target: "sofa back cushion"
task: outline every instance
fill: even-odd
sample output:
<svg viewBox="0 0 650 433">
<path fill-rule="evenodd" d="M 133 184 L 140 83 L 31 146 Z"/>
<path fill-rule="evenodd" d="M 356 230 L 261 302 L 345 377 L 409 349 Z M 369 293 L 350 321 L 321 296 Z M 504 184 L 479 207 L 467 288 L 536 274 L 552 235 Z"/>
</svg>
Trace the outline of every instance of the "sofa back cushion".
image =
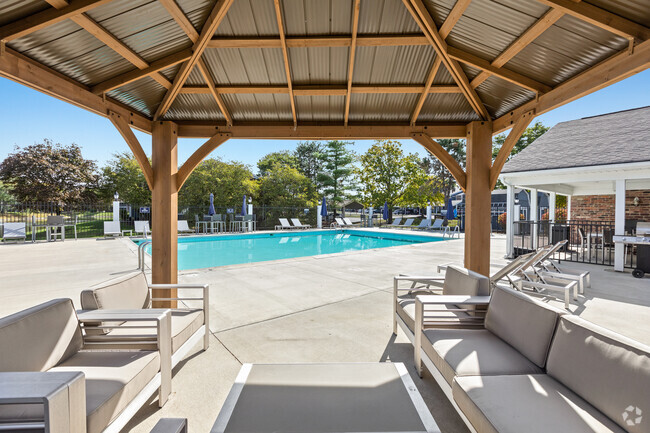
<svg viewBox="0 0 650 433">
<path fill-rule="evenodd" d="M 74 307 L 71 299 L 55 299 L 0 319 L 0 371 L 45 371 L 64 361 L 79 351 L 83 346 L 83 339 Z"/>
<path fill-rule="evenodd" d="M 567 316 L 561 318 L 551 346 L 547 364 L 547 373 L 563 384 L 599 410 L 627 431 L 635 433 L 649 432 L 650 420 L 645 419 L 650 411 L 650 347 L 627 338 L 575 316 Z"/>
<path fill-rule="evenodd" d="M 544 368 L 552 338 L 560 315 L 565 313 L 561 310 L 555 308 L 514 290 L 497 287 L 492 292 L 484 327 L 513 347 L 539 367 Z"/>
<path fill-rule="evenodd" d="M 464 268 L 452 266 L 448 266 L 445 274 L 445 278 L 443 288 L 443 295 L 485 296 L 489 295 L 490 286 L 490 282 L 488 278 L 480 274 Z M 469 305 L 459 305 L 459 307 L 471 310 L 475 310 L 477 306 Z"/>
<path fill-rule="evenodd" d="M 81 293 L 81 306 L 83 310 L 102 309 L 137 309 L 148 308 L 150 304 L 150 299 L 147 281 L 143 272 L 134 272 L 98 284 Z"/>
</svg>

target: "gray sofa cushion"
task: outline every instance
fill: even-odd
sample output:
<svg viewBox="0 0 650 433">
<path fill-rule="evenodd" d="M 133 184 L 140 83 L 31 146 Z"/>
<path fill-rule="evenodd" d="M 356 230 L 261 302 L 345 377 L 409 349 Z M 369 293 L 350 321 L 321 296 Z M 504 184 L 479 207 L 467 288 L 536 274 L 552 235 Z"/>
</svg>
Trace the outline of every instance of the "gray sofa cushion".
<svg viewBox="0 0 650 433">
<path fill-rule="evenodd" d="M 563 310 L 555 308 L 514 290 L 496 287 L 492 293 L 484 327 L 512 346 L 538 366 L 544 368 L 552 338 L 560 315 L 564 314 Z"/>
<path fill-rule="evenodd" d="M 150 298 L 147 281 L 143 272 L 134 272 L 98 284 L 81 293 L 81 309 L 137 309 L 148 308 L 150 304 Z"/>
<path fill-rule="evenodd" d="M 580 397 L 557 381 L 545 374 L 536 375 L 480 376 L 457 377 L 452 385 L 452 394 L 456 403 L 478 432 L 503 433 L 539 433 L 562 432 L 581 433 L 608 432 L 623 433 L 622 429 Z"/>
<path fill-rule="evenodd" d="M 650 431 L 650 364 L 650 347 L 646 346 L 575 316 L 562 316 L 550 350 L 547 365 L 548 374 L 561 382 L 629 432 L 638 433 Z M 623 414 L 629 406 L 641 408 L 643 415 L 642 423 L 626 423 L 637 416 L 629 414 L 625 420 Z"/>
<path fill-rule="evenodd" d="M 87 433 L 93 433 L 100 432 L 106 428 L 150 381 L 158 372 L 160 368 L 160 357 L 157 351 L 81 351 L 50 371 L 82 371 L 86 377 L 86 393 Z"/>
<path fill-rule="evenodd" d="M 506 343 L 485 329 L 476 330 L 472 329 L 432 329 L 424 331 L 423 349 L 450 385 L 455 376 L 476 375 L 534 374 L 543 372 L 541 369 Z"/>
<path fill-rule="evenodd" d="M 2 351 L 0 358 L 0 371 L 45 371 L 64 361 L 79 351 L 83 346 L 83 339 L 74 307 L 70 299 L 55 299 L 0 319 L 0 347 Z"/>
</svg>

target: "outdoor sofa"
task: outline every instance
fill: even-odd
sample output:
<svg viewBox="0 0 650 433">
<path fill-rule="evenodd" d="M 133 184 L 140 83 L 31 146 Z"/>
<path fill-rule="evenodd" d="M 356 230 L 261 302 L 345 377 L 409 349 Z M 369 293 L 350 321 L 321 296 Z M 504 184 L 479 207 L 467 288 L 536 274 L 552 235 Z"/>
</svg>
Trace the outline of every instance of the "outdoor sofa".
<svg viewBox="0 0 650 433">
<path fill-rule="evenodd" d="M 209 346 L 209 285 L 193 284 L 148 284 L 144 272 L 134 272 L 101 283 L 81 292 L 80 298 L 82 310 L 129 310 L 150 309 L 152 301 L 161 300 L 168 300 L 200 302 L 202 307 L 180 307 L 171 309 L 171 335 L 172 367 L 176 366 L 194 347 L 198 342 L 202 341 L 203 349 L 207 350 Z M 136 333 L 143 334 L 142 330 L 134 330 L 128 321 L 108 331 L 98 327 L 87 326 L 87 332 L 99 334 L 107 333 L 114 336 L 129 337 Z M 188 290 L 200 293 L 185 297 L 177 297 L 153 298 L 152 289 L 173 289 L 174 287 L 183 291 Z M 148 338 L 155 339 L 155 330 L 150 330 Z"/>
<path fill-rule="evenodd" d="M 112 335 L 89 335 L 82 331 L 86 322 L 82 313 L 78 316 L 70 299 L 55 299 L 0 319 L 0 345 L 2 352 L 0 359 L 0 372 L 3 382 L 0 392 L 0 429 L 7 431 L 25 430 L 29 426 L 39 426 L 46 431 L 80 433 L 119 432 L 139 409 L 158 391 L 159 405 L 163 406 L 171 392 L 170 310 L 154 310 L 145 321 L 138 321 L 138 314 L 103 312 L 112 319 L 133 318 L 133 326 L 150 327 L 152 321 L 156 323 L 156 338 L 143 339 L 134 334 L 128 341 L 129 350 L 105 351 L 103 344 L 119 341 Z M 63 399 L 53 399 L 51 395 L 38 395 L 47 385 L 62 379 L 62 372 L 72 376 L 68 383 L 63 383 Z M 103 318 L 99 313 L 92 320 Z"/>
<path fill-rule="evenodd" d="M 415 307 L 415 361 L 418 372 L 422 372 L 422 362 L 436 380 L 472 432 L 545 432 L 648 432 L 648 421 L 641 415 L 650 405 L 650 347 L 646 346 L 508 288 L 495 287 L 490 298 L 482 329 L 461 329 L 424 328 L 424 321 L 436 314 L 436 306 L 450 302 L 446 296 L 417 296 Z"/>
</svg>

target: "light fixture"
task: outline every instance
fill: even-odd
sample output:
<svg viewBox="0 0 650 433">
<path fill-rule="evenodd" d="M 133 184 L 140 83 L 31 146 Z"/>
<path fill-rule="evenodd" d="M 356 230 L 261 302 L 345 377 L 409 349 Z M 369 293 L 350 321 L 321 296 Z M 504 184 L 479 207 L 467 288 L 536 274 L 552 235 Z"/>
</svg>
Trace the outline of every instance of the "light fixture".
<svg viewBox="0 0 650 433">
<path fill-rule="evenodd" d="M 640 201 L 639 197 L 635 197 L 633 200 L 633 205 L 635 206 L 639 206 L 640 202 Z"/>
<path fill-rule="evenodd" d="M 114 200 L 117 201 L 119 201 L 119 193 L 117 192 L 115 192 L 114 196 Z"/>
<path fill-rule="evenodd" d="M 252 197 L 249 196 L 248 199 L 248 203 L 251 204 L 252 204 Z"/>
</svg>

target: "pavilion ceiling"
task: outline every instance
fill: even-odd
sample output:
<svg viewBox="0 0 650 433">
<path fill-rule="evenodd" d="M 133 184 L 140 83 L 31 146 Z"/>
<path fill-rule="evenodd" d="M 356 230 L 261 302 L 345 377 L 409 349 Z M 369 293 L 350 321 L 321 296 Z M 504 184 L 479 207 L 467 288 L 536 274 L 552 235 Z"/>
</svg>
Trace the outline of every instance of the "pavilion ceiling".
<svg viewBox="0 0 650 433">
<path fill-rule="evenodd" d="M 26 57 L 74 81 L 84 89 L 134 111 L 144 118 L 229 125 L 275 122 L 295 125 L 320 123 L 338 125 L 465 123 L 476 120 L 496 120 L 540 97 L 605 60 L 650 40 L 650 8 L 647 0 L 434 0 L 0 0 L 0 48 Z"/>
</svg>

